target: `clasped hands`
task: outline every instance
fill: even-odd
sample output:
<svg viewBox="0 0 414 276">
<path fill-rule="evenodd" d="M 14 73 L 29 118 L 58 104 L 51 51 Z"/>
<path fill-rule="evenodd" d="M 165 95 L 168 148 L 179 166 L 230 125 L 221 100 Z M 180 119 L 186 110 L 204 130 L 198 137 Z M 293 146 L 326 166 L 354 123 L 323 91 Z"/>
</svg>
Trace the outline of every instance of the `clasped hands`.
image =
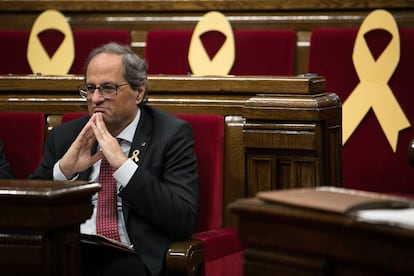
<svg viewBox="0 0 414 276">
<path fill-rule="evenodd" d="M 122 150 L 117 140 L 108 130 L 106 126 L 101 113 L 94 113 L 60 161 L 59 165 L 60 169 L 67 179 L 71 179 L 76 174 L 87 169 L 99 160 L 105 157 L 109 163 L 113 168 L 118 169 L 128 158 Z M 92 155 L 91 150 L 96 140 L 98 142 L 101 150 Z"/>
</svg>

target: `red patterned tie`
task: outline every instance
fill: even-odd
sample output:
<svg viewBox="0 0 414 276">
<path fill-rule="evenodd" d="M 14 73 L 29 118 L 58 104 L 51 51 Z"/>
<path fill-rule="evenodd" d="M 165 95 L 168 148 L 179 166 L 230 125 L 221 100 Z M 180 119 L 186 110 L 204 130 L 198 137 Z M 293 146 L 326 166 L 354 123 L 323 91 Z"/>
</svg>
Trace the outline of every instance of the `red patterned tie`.
<svg viewBox="0 0 414 276">
<path fill-rule="evenodd" d="M 99 174 L 99 182 L 101 186 L 101 189 L 98 193 L 98 202 L 96 224 L 96 233 L 115 240 L 120 240 L 118 231 L 117 218 L 116 188 L 116 181 L 112 175 L 114 170 L 104 157 L 101 161 L 100 173 Z"/>
</svg>

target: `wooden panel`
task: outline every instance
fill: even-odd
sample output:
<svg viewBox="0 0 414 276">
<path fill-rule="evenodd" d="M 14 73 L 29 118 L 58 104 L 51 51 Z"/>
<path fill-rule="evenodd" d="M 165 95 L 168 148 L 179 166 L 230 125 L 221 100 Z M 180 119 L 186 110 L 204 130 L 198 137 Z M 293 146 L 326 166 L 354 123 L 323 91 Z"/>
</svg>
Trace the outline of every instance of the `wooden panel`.
<svg viewBox="0 0 414 276">
<path fill-rule="evenodd" d="M 241 116 L 243 106 L 248 99 L 259 94 L 272 94 L 276 92 L 283 94 L 314 94 L 323 93 L 325 86 L 324 78 L 300 77 L 208 77 L 169 76 L 149 76 L 149 104 L 172 113 L 210 113 L 235 116 Z M 0 110 L 26 110 L 39 111 L 49 114 L 60 114 L 71 111 L 86 111 L 86 101 L 78 95 L 77 86 L 83 83 L 84 78 L 80 76 L 18 76 L 2 75 L 0 79 Z"/>
<path fill-rule="evenodd" d="M 290 158 L 284 158 L 279 156 L 278 160 L 277 161 L 276 174 L 277 178 L 277 187 L 278 189 L 289 188 L 290 185 L 293 178 L 294 183 L 296 183 L 295 178 L 296 172 L 294 166 L 293 168 L 292 159 Z M 254 195 L 249 195 L 252 196 Z"/>
<path fill-rule="evenodd" d="M 259 249 L 247 248 L 244 253 L 244 275 L 310 275 L 320 275 L 319 271 L 324 271 L 326 261 L 324 259 L 316 257 L 309 257 L 305 258 L 295 255 L 291 255 L 287 253 L 282 254 L 277 252 L 271 252 Z"/>
<path fill-rule="evenodd" d="M 276 169 L 278 173 L 276 189 L 288 189 L 302 187 L 314 187 L 320 185 L 320 180 L 317 174 L 319 173 L 318 159 L 313 157 L 308 157 L 304 155 L 300 157 L 296 156 L 278 156 L 277 166 Z"/>
<path fill-rule="evenodd" d="M 305 158 L 302 159 L 295 162 L 295 166 L 297 173 L 296 172 L 297 181 L 293 183 L 296 185 L 290 185 L 289 188 L 310 187 L 312 187 L 319 186 L 320 180 L 318 173 L 320 171 L 318 159 L 310 158 L 308 159 L 310 160 L 304 160 Z"/>
<path fill-rule="evenodd" d="M 248 197 L 255 196 L 256 193 L 262 191 L 280 189 L 286 189 L 302 187 L 313 187 L 321 185 L 321 178 L 319 174 L 320 168 L 319 163 L 319 159 L 314 157 L 307 157 L 306 153 L 297 154 L 301 156 L 290 155 L 289 152 L 266 150 L 267 154 L 263 154 L 263 150 L 257 152 L 248 149 L 246 154 L 247 194 Z M 313 155 L 309 151 L 308 155 Z"/>
<path fill-rule="evenodd" d="M 272 124 L 264 122 L 259 123 L 246 123 L 244 130 L 244 142 L 246 147 L 250 148 L 287 149 L 294 149 L 299 147 L 303 150 L 316 150 L 317 143 L 315 139 L 316 124 L 290 123 L 274 123 Z"/>
<path fill-rule="evenodd" d="M 249 160 L 262 159 L 264 152 L 275 157 L 277 161 L 273 168 L 269 168 L 267 174 L 276 176 L 270 183 L 276 182 L 267 188 L 278 189 L 301 187 L 309 187 L 325 185 L 341 186 L 341 146 L 337 142 L 341 134 L 341 111 L 339 100 L 335 95 L 326 93 L 314 95 L 267 95 L 263 97 L 254 97 L 249 99 L 243 108 L 243 114 L 246 119 L 243 132 L 244 138 L 244 146 Z M 255 162 L 247 162 L 247 180 L 254 183 L 247 183 L 248 187 L 255 187 L 260 188 L 260 180 L 256 173 L 263 164 Z M 255 193 L 248 193 L 250 197 Z M 266 177 L 262 176 L 268 181 Z"/>
<path fill-rule="evenodd" d="M 275 158 L 270 155 L 261 155 L 257 154 L 253 155 L 247 154 L 247 172 L 246 170 L 247 178 L 247 196 L 252 196 L 261 191 L 274 189 L 274 178 Z"/>
<path fill-rule="evenodd" d="M 202 10 L 200 11 L 219 9 L 223 11 L 234 10 L 248 11 L 263 10 L 267 11 L 272 10 L 301 10 L 305 9 L 318 10 L 326 9 L 330 10 L 341 9 L 357 9 L 380 8 L 388 7 L 393 8 L 413 8 L 414 4 L 409 1 L 403 0 L 375 0 L 363 1 L 355 0 L 330 2 L 319 0 L 287 0 L 289 1 L 277 0 L 270 1 L 262 0 L 253 2 L 249 0 L 205 0 L 201 1 L 173 0 L 124 0 L 110 1 L 90 0 L 80 1 L 72 0 L 53 2 L 52 3 L 48 0 L 3 0 L 0 5 L 0 9 L 11 11 L 23 11 L 28 10 L 41 11 L 48 8 L 54 8 L 69 11 L 122 11 L 175 11 Z"/>
</svg>

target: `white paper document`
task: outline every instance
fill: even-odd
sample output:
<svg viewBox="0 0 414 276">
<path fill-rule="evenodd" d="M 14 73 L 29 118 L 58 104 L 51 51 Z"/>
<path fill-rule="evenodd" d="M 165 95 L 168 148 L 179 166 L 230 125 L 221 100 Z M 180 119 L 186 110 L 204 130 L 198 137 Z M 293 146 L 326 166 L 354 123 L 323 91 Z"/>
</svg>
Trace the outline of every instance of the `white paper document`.
<svg viewBox="0 0 414 276">
<path fill-rule="evenodd" d="M 366 222 L 386 224 L 414 230 L 414 208 L 403 208 L 401 209 L 380 209 L 362 210 L 355 212 L 355 217 L 356 215 L 357 220 Z"/>
</svg>

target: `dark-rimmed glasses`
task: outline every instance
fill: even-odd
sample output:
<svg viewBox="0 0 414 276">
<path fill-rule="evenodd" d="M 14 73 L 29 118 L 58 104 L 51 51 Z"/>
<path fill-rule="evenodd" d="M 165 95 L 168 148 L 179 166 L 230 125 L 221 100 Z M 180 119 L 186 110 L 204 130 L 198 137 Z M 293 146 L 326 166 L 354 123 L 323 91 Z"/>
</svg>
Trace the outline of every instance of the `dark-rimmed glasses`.
<svg viewBox="0 0 414 276">
<path fill-rule="evenodd" d="M 95 84 L 85 84 L 78 87 L 78 90 L 81 96 L 86 99 L 91 97 L 94 93 L 96 89 L 97 89 L 102 97 L 106 99 L 110 99 L 115 97 L 117 96 L 118 88 L 122 87 L 123 86 L 130 85 L 127 83 L 121 84 L 105 83 L 97 87 Z"/>
</svg>

